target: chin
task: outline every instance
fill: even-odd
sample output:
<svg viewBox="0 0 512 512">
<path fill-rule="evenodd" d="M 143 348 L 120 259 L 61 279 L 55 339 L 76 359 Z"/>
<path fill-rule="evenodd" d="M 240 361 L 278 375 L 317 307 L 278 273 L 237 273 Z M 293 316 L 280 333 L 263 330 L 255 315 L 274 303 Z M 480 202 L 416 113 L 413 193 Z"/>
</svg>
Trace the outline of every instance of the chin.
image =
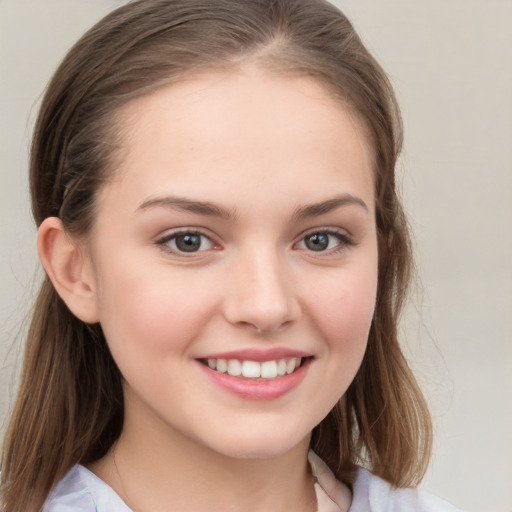
<svg viewBox="0 0 512 512">
<path fill-rule="evenodd" d="M 237 436 L 237 438 L 232 438 L 222 446 L 217 446 L 216 451 L 224 456 L 235 459 L 244 460 L 261 460 L 277 458 L 283 456 L 291 451 L 303 449 L 306 453 L 309 447 L 310 437 L 310 432 L 306 436 L 281 435 L 286 433 L 281 432 L 280 435 L 272 435 L 252 436 L 248 438 Z"/>
</svg>

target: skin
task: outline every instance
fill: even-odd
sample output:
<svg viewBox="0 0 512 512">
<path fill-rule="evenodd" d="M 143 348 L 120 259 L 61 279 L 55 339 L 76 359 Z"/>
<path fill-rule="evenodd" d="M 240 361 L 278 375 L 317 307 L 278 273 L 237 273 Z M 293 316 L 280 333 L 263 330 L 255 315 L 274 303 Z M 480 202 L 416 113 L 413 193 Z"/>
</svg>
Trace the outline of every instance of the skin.
<svg viewBox="0 0 512 512">
<path fill-rule="evenodd" d="M 314 493 L 306 458 L 311 431 L 347 390 L 362 361 L 374 309 L 377 284 L 377 249 L 371 152 L 361 125 L 341 101 L 333 99 L 318 83 L 306 78 L 283 78 L 250 66 L 229 74 L 207 74 L 167 88 L 129 104 L 121 114 L 128 131 L 123 162 L 115 177 L 99 192 L 96 223 L 85 251 L 75 250 L 71 273 L 88 295 L 75 309 L 85 320 L 101 322 L 109 347 L 123 375 L 126 417 L 123 432 L 114 449 L 89 468 L 104 480 L 135 510 L 225 511 L 314 510 Z M 276 347 L 302 351 L 312 357 L 302 380 L 293 389 L 274 399 L 261 400 L 241 397 L 220 387 L 207 377 L 198 357 L 242 349 L 264 350 Z M 172 235 L 182 230 L 201 234 L 200 251 L 181 253 Z M 326 235 L 329 245 L 324 251 L 309 249 L 312 233 Z M 59 237 L 59 225 L 50 221 L 39 236 L 49 241 Z M 176 204 L 175 198 L 214 203 L 213 212 L 183 203 Z M 73 311 L 75 298 L 70 288 L 66 300 Z"/>
</svg>

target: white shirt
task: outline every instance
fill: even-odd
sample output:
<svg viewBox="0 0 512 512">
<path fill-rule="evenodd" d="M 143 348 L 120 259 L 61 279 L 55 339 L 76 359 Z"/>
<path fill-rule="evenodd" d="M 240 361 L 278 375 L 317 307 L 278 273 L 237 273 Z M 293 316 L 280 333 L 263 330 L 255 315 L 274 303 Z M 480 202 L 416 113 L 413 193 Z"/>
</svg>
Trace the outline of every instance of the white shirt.
<svg viewBox="0 0 512 512">
<path fill-rule="evenodd" d="M 309 459 L 315 481 L 314 485 L 317 499 L 317 512 L 461 512 L 457 508 L 438 498 L 427 493 L 407 488 L 394 488 L 388 483 L 363 469 L 358 470 L 352 496 L 345 487 L 334 476 L 329 469 L 317 455 L 310 451 Z M 83 466 L 75 465 L 53 490 L 43 508 L 43 512 L 133 512 L 108 485 Z"/>
</svg>

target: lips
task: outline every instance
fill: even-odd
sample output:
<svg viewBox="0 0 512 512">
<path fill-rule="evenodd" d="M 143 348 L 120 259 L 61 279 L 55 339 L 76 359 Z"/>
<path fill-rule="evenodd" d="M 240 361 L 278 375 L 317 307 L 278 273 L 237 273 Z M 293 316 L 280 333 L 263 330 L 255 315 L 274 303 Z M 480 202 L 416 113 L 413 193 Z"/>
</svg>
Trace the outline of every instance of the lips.
<svg viewBox="0 0 512 512">
<path fill-rule="evenodd" d="M 244 399 L 254 400 L 270 400 L 275 399 L 291 391 L 301 383 L 307 372 L 314 358 L 311 354 L 287 349 L 271 349 L 269 350 L 248 350 L 211 354 L 197 359 L 200 367 L 209 379 L 219 387 Z"/>
</svg>

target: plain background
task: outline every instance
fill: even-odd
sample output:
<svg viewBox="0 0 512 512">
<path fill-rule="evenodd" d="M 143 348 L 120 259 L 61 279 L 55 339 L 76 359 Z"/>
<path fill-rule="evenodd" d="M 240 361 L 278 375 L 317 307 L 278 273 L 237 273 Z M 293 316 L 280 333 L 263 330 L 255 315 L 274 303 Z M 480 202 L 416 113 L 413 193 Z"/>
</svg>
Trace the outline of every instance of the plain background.
<svg viewBox="0 0 512 512">
<path fill-rule="evenodd" d="M 512 512 L 512 29 L 512 0 L 339 0 L 335 3 L 347 13 L 366 43 L 390 75 L 403 111 L 407 139 L 399 171 L 402 177 L 404 201 L 414 230 L 419 271 L 423 285 L 417 294 L 404 322 L 404 346 L 431 403 L 436 429 L 436 443 L 432 466 L 422 486 L 471 512 Z M 0 0 L 0 425 L 12 402 L 16 371 L 21 356 L 23 332 L 40 271 L 36 261 L 35 232 L 30 220 L 26 173 L 30 135 L 41 92 L 66 50 L 92 23 L 121 2 L 113 0 Z"/>
</svg>

